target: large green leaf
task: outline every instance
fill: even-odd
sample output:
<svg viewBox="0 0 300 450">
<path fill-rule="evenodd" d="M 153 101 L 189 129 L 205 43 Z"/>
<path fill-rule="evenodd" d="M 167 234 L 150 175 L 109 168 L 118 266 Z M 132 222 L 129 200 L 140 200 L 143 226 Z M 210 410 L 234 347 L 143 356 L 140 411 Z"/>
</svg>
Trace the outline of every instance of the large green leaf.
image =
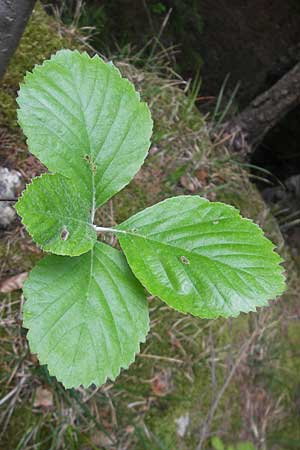
<svg viewBox="0 0 300 450">
<path fill-rule="evenodd" d="M 266 305 L 268 300 L 277 296 L 285 289 L 280 257 L 273 251 L 274 245 L 264 237 L 261 229 L 250 220 L 241 218 L 238 211 L 232 207 L 221 203 L 212 203 L 197 196 L 181 196 L 166 200 L 137 214 L 118 226 L 119 231 L 118 235 L 121 246 L 134 273 L 151 294 L 158 296 L 168 304 L 178 310 L 207 318 L 236 316 L 241 312 L 255 311 L 256 307 Z"/>
<path fill-rule="evenodd" d="M 97 239 L 97 235 L 92 224 L 92 207 L 84 193 L 79 191 L 75 183 L 71 180 L 59 174 L 45 174 L 40 177 L 34 179 L 32 183 L 28 185 L 22 196 L 18 201 L 16 207 L 18 214 L 22 216 L 22 220 L 28 231 L 36 242 L 42 249 L 58 254 L 76 256 L 89 251 L 94 245 Z"/>
<path fill-rule="evenodd" d="M 139 95 L 129 81 L 123 78 L 113 64 L 104 62 L 97 56 L 91 58 L 85 53 L 67 50 L 61 50 L 40 66 L 36 66 L 32 73 L 26 73 L 25 82 L 21 86 L 17 100 L 20 108 L 18 112 L 19 122 L 28 140 L 29 149 L 52 171 L 68 176 L 77 182 L 81 190 L 91 194 L 93 210 L 105 202 L 129 182 L 143 163 L 149 147 L 152 124 L 149 110 L 146 104 L 140 101 Z"/>
<path fill-rule="evenodd" d="M 134 359 L 135 353 L 139 351 L 140 342 L 144 341 L 149 327 L 148 309 L 143 288 L 133 276 L 124 257 L 119 251 L 101 243 L 97 243 L 92 251 L 74 258 L 51 255 L 40 261 L 31 273 L 24 287 L 24 292 L 26 300 L 23 315 L 24 327 L 29 329 L 28 335 L 31 351 L 38 354 L 41 364 L 47 364 L 51 374 L 56 376 L 68 388 L 83 385 L 87 387 L 93 383 L 100 385 L 108 378 L 114 380 L 122 368 L 127 368 Z"/>
</svg>

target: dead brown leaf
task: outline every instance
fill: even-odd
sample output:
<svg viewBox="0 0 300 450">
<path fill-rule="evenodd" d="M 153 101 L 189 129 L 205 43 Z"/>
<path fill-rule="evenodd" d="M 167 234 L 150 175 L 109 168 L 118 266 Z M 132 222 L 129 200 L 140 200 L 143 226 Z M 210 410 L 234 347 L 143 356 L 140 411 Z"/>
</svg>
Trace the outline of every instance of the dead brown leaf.
<svg viewBox="0 0 300 450">
<path fill-rule="evenodd" d="M 168 395 L 173 389 L 174 388 L 172 380 L 172 375 L 170 370 L 163 370 L 165 371 L 158 372 L 153 379 L 151 383 L 151 388 L 153 393 L 158 396 L 162 397 Z"/>
<path fill-rule="evenodd" d="M 200 168 L 196 170 L 195 173 L 196 178 L 200 181 L 202 185 L 206 185 L 208 180 L 208 175 L 209 177 L 207 170 L 204 168 Z"/>
<path fill-rule="evenodd" d="M 51 408 L 53 405 L 53 395 L 51 391 L 46 388 L 40 386 L 36 389 L 36 393 L 34 403 L 34 407 Z"/>
<path fill-rule="evenodd" d="M 24 282 L 28 276 L 28 272 L 24 272 L 19 274 L 18 274 L 8 278 L 1 283 L 0 286 L 0 292 L 3 293 L 7 293 L 20 289 L 22 289 Z"/>
<path fill-rule="evenodd" d="M 190 178 L 186 175 L 182 175 L 180 179 L 180 183 L 184 188 L 190 192 L 195 192 L 196 188 L 194 184 Z"/>
<path fill-rule="evenodd" d="M 91 438 L 92 443 L 96 446 L 100 448 L 111 448 L 112 444 L 113 445 L 115 438 L 116 437 L 112 434 L 111 433 L 111 437 L 107 435 L 103 432 L 97 429 Z"/>
</svg>

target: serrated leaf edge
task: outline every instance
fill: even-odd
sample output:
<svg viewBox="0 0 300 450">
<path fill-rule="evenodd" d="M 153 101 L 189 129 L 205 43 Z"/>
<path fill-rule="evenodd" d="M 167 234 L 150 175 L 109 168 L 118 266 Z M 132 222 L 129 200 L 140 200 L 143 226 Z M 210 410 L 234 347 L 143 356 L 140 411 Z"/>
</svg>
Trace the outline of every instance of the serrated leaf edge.
<svg viewBox="0 0 300 450">
<path fill-rule="evenodd" d="M 91 248 L 90 248 L 84 252 L 75 252 L 71 254 L 70 253 L 56 252 L 55 253 L 45 248 L 45 245 L 36 242 L 34 236 L 35 233 L 32 233 L 31 226 L 25 223 L 22 213 L 19 209 L 19 201 L 21 202 L 25 195 L 31 195 L 30 190 L 34 184 L 38 179 L 42 179 L 44 175 L 54 176 L 58 175 L 64 178 L 73 182 L 73 180 L 66 176 L 59 173 L 45 172 L 40 175 L 35 177 L 31 179 L 29 183 L 27 183 L 25 188 L 22 192 L 18 199 L 18 201 L 15 205 L 15 208 L 18 214 L 21 219 L 21 222 L 35 243 L 36 246 L 45 252 L 62 256 L 68 256 L 72 257 L 79 256 L 91 250 L 97 241 L 97 235 L 94 243 Z M 93 225 L 91 222 L 91 227 L 93 230 Z"/>
<path fill-rule="evenodd" d="M 146 102 L 141 101 L 140 94 L 136 89 L 133 83 L 129 81 L 127 77 L 123 77 L 119 69 L 111 62 L 106 62 L 103 60 L 96 54 L 92 57 L 85 51 L 81 52 L 77 50 L 64 49 L 60 49 L 48 59 L 43 61 L 43 63 L 35 65 L 32 71 L 27 71 L 17 93 L 16 101 L 19 107 L 17 110 L 17 122 L 23 130 L 22 120 L 19 113 L 21 107 L 19 103 L 19 96 L 22 86 L 26 86 L 26 81 L 37 72 L 46 66 L 60 54 L 75 54 L 84 57 L 90 61 L 108 65 L 119 77 L 123 83 L 126 83 L 130 91 L 134 94 L 141 105 L 146 108 L 149 121 L 151 121 L 151 127 L 147 139 L 148 145 L 148 149 L 144 157 L 133 176 L 128 178 L 126 182 L 122 185 L 114 195 L 115 195 L 127 186 L 138 172 L 143 165 L 148 155 L 148 153 L 151 143 L 151 136 L 153 132 L 153 121 L 150 110 Z M 35 152 L 31 143 L 31 139 L 24 133 L 29 150 L 35 155 Z M 56 171 L 52 170 L 53 173 L 58 173 L 65 177 L 63 171 Z M 96 201 L 96 191 L 92 192 L 94 201 Z M 98 209 L 102 204 L 96 205 Z M 41 162 L 47 167 L 45 163 L 42 160 Z"/>
<path fill-rule="evenodd" d="M 166 303 L 169 307 L 178 311 L 183 314 L 189 314 L 195 317 L 206 319 L 210 319 L 227 318 L 231 317 L 235 318 L 239 317 L 241 313 L 257 312 L 257 308 L 268 306 L 270 301 L 274 301 L 283 294 L 286 288 L 286 276 L 284 267 L 281 265 L 284 261 L 280 255 L 275 251 L 276 245 L 269 239 L 265 235 L 261 227 L 251 219 L 243 217 L 238 209 L 231 205 L 220 202 L 212 202 L 198 195 L 182 195 L 174 197 L 170 197 L 158 203 L 146 208 L 146 210 L 150 210 L 154 208 L 159 204 L 163 204 L 172 199 L 185 198 L 194 198 L 196 197 L 209 203 L 211 203 L 233 210 L 236 214 L 236 218 L 251 223 L 256 229 L 263 240 L 268 243 L 271 252 L 278 260 L 273 262 L 278 266 L 278 274 L 281 278 L 282 290 L 276 294 L 274 292 L 274 298 L 262 298 L 263 305 L 255 306 L 252 308 L 242 309 L 235 314 L 210 315 L 202 315 L 200 316 L 190 312 L 185 311 L 168 303 L 168 300 L 162 299 L 155 289 L 149 289 L 139 278 L 129 261 L 125 252 L 123 251 L 129 266 L 136 277 L 144 287 L 150 294 L 159 298 Z M 137 236 L 143 238 L 147 238 L 143 235 L 136 232 L 127 231 L 124 227 L 129 220 L 133 217 L 136 217 L 143 214 L 145 209 L 135 214 L 117 226 L 116 229 L 122 230 L 133 236 Z M 121 235 L 119 240 L 122 250 L 123 250 L 121 241 L 122 239 Z"/>
<path fill-rule="evenodd" d="M 115 376 L 108 376 L 104 379 L 99 381 L 99 380 L 92 378 L 88 381 L 82 382 L 80 386 L 87 388 L 93 384 L 101 386 L 106 383 L 108 379 L 114 381 L 120 374 L 122 370 L 127 370 L 130 366 L 136 359 L 136 355 L 140 353 L 140 348 L 142 344 L 146 342 L 150 329 L 150 318 L 148 313 L 147 318 L 147 327 L 145 332 L 144 337 L 140 338 L 132 355 L 127 364 L 121 364 L 118 371 Z M 35 347 L 34 343 L 31 338 L 31 332 L 30 327 L 26 325 L 26 319 L 23 319 L 22 327 L 28 330 L 26 337 L 29 343 L 31 353 L 36 354 L 38 358 L 40 365 L 47 365 L 48 370 L 50 375 L 55 377 L 59 382 L 61 382 L 66 389 L 77 388 L 80 385 L 77 384 L 70 384 L 66 383 L 57 376 L 56 372 L 55 367 L 49 360 L 49 358 L 41 358 L 39 353 Z M 23 292 L 25 299 L 31 295 L 26 293 L 27 287 L 31 279 L 32 273 L 31 270 L 24 284 L 23 288 Z M 42 259 L 34 266 L 37 268 Z"/>
<path fill-rule="evenodd" d="M 24 321 L 22 327 L 28 330 L 26 337 L 29 343 L 31 353 L 36 354 L 38 358 L 40 365 L 47 365 L 48 370 L 50 375 L 55 377 L 59 382 L 61 382 L 66 389 L 76 388 L 80 386 L 87 388 L 94 384 L 98 386 L 101 386 L 107 382 L 108 380 L 115 381 L 120 374 L 122 370 L 127 370 L 135 361 L 137 354 L 139 354 L 141 345 L 146 342 L 148 334 L 150 330 L 150 323 L 148 320 L 148 327 L 144 338 L 140 340 L 132 356 L 129 360 L 128 364 L 121 365 L 118 371 L 114 377 L 108 376 L 103 380 L 92 379 L 86 382 L 83 382 L 79 384 L 70 384 L 66 383 L 58 377 L 56 373 L 55 366 L 50 362 L 48 358 L 41 358 L 39 352 L 35 350 L 34 345 L 31 339 L 31 332 Z"/>
</svg>

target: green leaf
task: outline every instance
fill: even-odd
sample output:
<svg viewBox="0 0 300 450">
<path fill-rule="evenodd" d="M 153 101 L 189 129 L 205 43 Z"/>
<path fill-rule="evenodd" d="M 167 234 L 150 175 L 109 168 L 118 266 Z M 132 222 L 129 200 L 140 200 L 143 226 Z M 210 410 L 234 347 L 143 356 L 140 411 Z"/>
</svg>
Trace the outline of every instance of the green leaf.
<svg viewBox="0 0 300 450">
<path fill-rule="evenodd" d="M 97 235 L 92 224 L 92 206 L 89 201 L 83 193 L 79 191 L 73 181 L 65 177 L 58 174 L 45 174 L 40 177 L 34 179 L 32 183 L 28 185 L 22 196 L 17 202 L 16 207 L 18 214 L 22 216 L 22 220 L 28 231 L 39 246 L 43 249 L 57 254 L 64 255 L 77 256 L 90 250 L 94 245 L 97 239 Z"/>
<path fill-rule="evenodd" d="M 23 315 L 24 327 L 29 329 L 28 338 L 32 352 L 37 353 L 41 364 L 48 364 L 49 372 L 54 375 L 68 388 L 84 385 L 86 387 L 93 383 L 101 386 L 108 378 L 114 380 L 122 368 L 127 368 L 133 361 L 140 344 L 145 339 L 149 326 L 148 308 L 143 288 L 133 276 L 123 255 L 118 251 L 102 243 L 97 243 L 91 252 L 73 258 L 62 256 L 51 255 L 41 260 L 31 273 L 24 287 L 24 292 L 26 300 Z"/>
<path fill-rule="evenodd" d="M 285 285 L 280 264 L 281 258 L 273 251 L 274 245 L 264 237 L 261 229 L 250 220 L 241 218 L 238 211 L 233 207 L 220 203 L 212 203 L 197 196 L 181 196 L 165 200 L 135 215 L 117 227 L 119 240 L 131 268 L 136 276 L 152 295 L 158 296 L 173 308 L 205 318 L 236 316 L 241 312 L 255 311 L 257 306 L 267 305 L 267 300 L 275 297 L 283 292 Z"/>
<path fill-rule="evenodd" d="M 21 86 L 17 100 L 20 108 L 18 112 L 19 122 L 27 138 L 30 151 L 40 159 L 50 170 L 72 178 L 92 199 L 94 209 L 104 203 L 127 184 L 137 172 L 145 158 L 149 147 L 152 128 L 152 122 L 147 105 L 140 101 L 140 97 L 130 82 L 126 79 L 122 78 L 117 68 L 111 63 L 106 63 L 97 56 L 91 58 L 85 53 L 67 50 L 61 50 L 40 66 L 36 66 L 32 73 L 26 73 L 25 82 Z"/>
<path fill-rule="evenodd" d="M 237 444 L 236 450 L 255 450 L 255 449 L 254 445 L 250 442 L 241 442 Z"/>
<path fill-rule="evenodd" d="M 217 450 L 225 450 L 224 447 L 224 446 L 220 438 L 216 436 L 211 439 L 211 443 L 214 449 Z"/>
</svg>

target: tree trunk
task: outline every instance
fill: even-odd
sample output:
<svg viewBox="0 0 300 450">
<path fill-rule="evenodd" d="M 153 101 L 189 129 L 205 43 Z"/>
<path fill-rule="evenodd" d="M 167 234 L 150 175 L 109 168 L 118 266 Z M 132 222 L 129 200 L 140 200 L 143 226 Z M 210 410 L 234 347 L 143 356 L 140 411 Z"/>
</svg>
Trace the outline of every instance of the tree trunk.
<svg viewBox="0 0 300 450">
<path fill-rule="evenodd" d="M 1 79 L 5 71 L 9 61 L 16 49 L 22 36 L 24 30 L 33 9 L 36 0 L 0 0 L 0 79 Z"/>
<path fill-rule="evenodd" d="M 268 90 L 253 100 L 231 123 L 226 126 L 225 133 L 231 136 L 231 146 L 234 151 L 240 152 L 242 156 L 246 157 L 254 151 L 256 147 L 263 139 L 269 130 L 275 126 L 287 113 L 297 107 L 300 103 L 300 62 L 293 67 L 293 68 Z"/>
</svg>

